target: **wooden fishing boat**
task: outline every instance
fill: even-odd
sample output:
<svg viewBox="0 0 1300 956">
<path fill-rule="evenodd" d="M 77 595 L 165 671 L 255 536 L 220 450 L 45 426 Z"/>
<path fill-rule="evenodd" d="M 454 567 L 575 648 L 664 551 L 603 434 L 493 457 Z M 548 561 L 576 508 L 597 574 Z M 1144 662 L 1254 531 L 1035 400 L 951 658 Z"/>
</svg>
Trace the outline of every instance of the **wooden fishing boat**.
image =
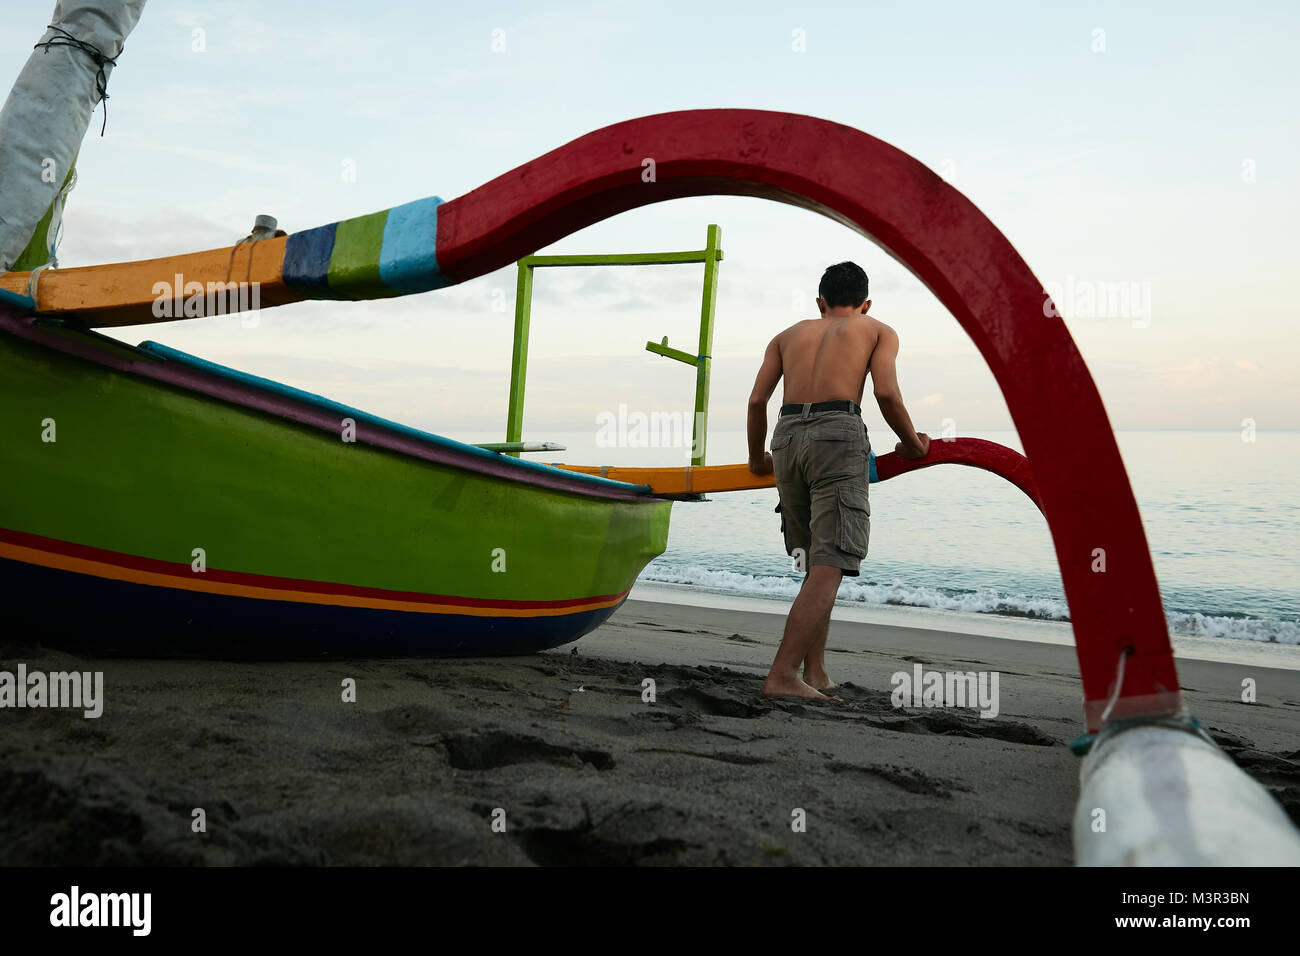
<svg viewBox="0 0 1300 956">
<path fill-rule="evenodd" d="M 235 372 L 152 343 L 136 349 L 93 333 L 35 326 L 5 308 L 0 313 L 0 463 L 7 493 L 0 497 L 0 592 L 23 628 L 107 651 L 190 653 L 521 653 L 565 643 L 595 628 L 619 606 L 643 566 L 665 548 L 671 502 L 632 485 L 553 469 L 410 429 L 300 391 Z"/>
</svg>

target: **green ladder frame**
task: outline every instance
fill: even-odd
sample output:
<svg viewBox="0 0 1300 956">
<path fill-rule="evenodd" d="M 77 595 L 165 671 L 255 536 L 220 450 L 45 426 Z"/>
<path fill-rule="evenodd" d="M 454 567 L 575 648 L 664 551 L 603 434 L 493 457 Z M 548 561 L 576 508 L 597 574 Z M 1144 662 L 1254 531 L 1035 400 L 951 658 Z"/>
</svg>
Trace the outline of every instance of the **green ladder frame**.
<svg viewBox="0 0 1300 956">
<path fill-rule="evenodd" d="M 695 354 L 669 347 L 666 335 L 661 342 L 646 342 L 646 350 L 697 368 L 696 379 L 692 466 L 699 466 L 705 463 L 710 374 L 719 264 L 723 257 L 720 241 L 720 226 L 709 224 L 705 249 L 681 252 L 573 255 L 531 255 L 518 260 L 518 270 L 510 394 L 506 439 L 508 443 L 521 443 L 534 269 L 541 267 L 559 267 L 704 263 L 705 267 L 698 348 Z"/>
</svg>

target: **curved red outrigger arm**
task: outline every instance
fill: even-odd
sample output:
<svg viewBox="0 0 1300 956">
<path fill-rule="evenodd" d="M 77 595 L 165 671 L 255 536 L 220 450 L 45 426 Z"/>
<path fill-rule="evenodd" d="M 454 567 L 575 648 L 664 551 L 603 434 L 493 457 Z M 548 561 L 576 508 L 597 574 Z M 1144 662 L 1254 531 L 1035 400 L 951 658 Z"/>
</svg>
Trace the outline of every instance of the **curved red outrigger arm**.
<svg viewBox="0 0 1300 956">
<path fill-rule="evenodd" d="M 875 458 L 874 472 L 877 480 L 884 481 L 902 474 L 939 464 L 959 464 L 979 468 L 1002 477 L 1016 486 L 1042 511 L 1042 505 L 1028 459 L 1011 449 L 992 441 L 970 438 L 932 439 L 929 453 L 923 459 L 907 459 L 893 452 Z"/>
<path fill-rule="evenodd" d="M 699 110 L 654 115 L 613 125 L 585 135 L 437 208 L 437 268 L 450 284 L 491 272 L 595 222 L 633 208 L 681 197 L 720 194 L 752 196 L 797 205 L 834 219 L 875 242 L 910 269 L 938 297 L 970 335 L 997 379 L 1026 452 L 1038 498 L 1052 534 L 1072 619 L 1084 691 L 1087 729 L 1099 729 L 1105 711 L 1109 719 L 1182 712 L 1182 701 L 1162 604 L 1140 517 L 1101 398 L 1075 344 L 1039 282 L 1006 238 L 969 200 L 912 157 L 876 138 L 846 126 L 806 116 L 755 110 Z M 1124 675 L 1117 699 L 1111 700 L 1117 673 Z"/>
</svg>

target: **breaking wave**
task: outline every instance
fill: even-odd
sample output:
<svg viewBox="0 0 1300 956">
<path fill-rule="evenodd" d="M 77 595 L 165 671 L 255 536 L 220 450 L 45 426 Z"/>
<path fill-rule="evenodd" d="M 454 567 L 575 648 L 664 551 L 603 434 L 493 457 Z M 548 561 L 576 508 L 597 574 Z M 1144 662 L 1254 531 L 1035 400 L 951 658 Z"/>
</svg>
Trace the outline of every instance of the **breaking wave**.
<svg viewBox="0 0 1300 956">
<path fill-rule="evenodd" d="M 839 592 L 839 602 L 913 607 L 1062 622 L 1070 621 L 1068 606 L 1059 598 L 1021 594 L 992 589 L 939 588 L 905 583 L 899 580 L 883 583 L 846 579 Z M 642 573 L 640 580 L 648 583 L 690 586 L 728 594 L 777 600 L 791 600 L 798 592 L 799 582 L 791 577 L 758 575 L 693 566 L 669 567 L 651 565 Z M 1300 645 L 1300 622 L 1166 610 L 1166 614 L 1171 634 L 1294 645 Z"/>
</svg>

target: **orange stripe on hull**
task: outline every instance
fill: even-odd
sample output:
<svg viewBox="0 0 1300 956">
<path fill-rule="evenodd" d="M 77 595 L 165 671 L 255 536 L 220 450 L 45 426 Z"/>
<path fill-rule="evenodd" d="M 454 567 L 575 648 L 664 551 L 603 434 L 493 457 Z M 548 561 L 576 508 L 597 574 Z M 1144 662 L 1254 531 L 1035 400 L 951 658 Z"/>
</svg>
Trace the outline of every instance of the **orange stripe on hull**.
<svg viewBox="0 0 1300 956">
<path fill-rule="evenodd" d="M 205 579 L 201 572 L 194 572 L 191 578 L 123 567 L 107 562 L 89 560 L 0 541 L 0 557 L 54 569 L 139 584 L 222 595 L 310 604 L 434 614 L 446 614 L 501 618 L 522 618 L 560 616 L 607 608 L 618 604 L 626 593 L 588 602 L 556 607 L 485 607 L 358 597 L 360 596 L 264 587 Z"/>
</svg>

